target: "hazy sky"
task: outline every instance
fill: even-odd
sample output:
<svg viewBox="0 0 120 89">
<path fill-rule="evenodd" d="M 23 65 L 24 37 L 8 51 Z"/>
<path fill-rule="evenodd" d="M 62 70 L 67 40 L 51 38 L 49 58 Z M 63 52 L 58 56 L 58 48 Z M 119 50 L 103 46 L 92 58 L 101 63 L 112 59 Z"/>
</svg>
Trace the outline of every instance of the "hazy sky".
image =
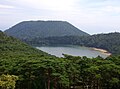
<svg viewBox="0 0 120 89">
<path fill-rule="evenodd" d="M 116 32 L 114 31 L 120 32 L 120 0 L 0 0 L 0 29 L 4 31 L 5 30 L 18 23 L 22 21 L 37 20 L 58 20 L 67 21 L 69 22 L 80 29 L 91 34 L 97 33 Z"/>
</svg>

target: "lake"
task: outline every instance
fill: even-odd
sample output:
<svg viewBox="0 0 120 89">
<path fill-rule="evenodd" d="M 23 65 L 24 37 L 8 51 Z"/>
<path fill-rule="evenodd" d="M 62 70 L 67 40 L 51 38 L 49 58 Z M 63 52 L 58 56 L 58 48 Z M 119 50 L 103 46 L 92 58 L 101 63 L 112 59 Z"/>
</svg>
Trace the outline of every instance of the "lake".
<svg viewBox="0 0 120 89">
<path fill-rule="evenodd" d="M 36 47 L 36 48 L 48 53 L 49 54 L 54 55 L 58 57 L 63 57 L 62 53 L 63 54 L 66 54 L 76 56 L 86 56 L 90 58 L 95 57 L 99 56 L 98 55 L 104 58 L 108 56 L 109 55 L 105 55 L 107 54 L 96 50 L 91 49 L 93 48 L 78 46 L 45 46 L 43 47 Z"/>
</svg>

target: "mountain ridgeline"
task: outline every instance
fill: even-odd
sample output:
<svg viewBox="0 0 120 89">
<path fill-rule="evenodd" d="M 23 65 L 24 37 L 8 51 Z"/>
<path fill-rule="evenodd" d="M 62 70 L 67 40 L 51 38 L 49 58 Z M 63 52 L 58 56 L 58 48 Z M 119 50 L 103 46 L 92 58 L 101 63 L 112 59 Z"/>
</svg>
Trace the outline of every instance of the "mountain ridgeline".
<svg viewBox="0 0 120 89">
<path fill-rule="evenodd" d="M 90 35 L 80 30 L 71 24 L 65 21 L 25 21 L 23 22 L 22 22 L 16 25 L 5 31 L 5 33 L 6 33 L 11 36 L 21 39 L 26 39 L 41 38 L 52 37 L 59 36 L 57 37 L 66 36 L 86 36 Z"/>
</svg>

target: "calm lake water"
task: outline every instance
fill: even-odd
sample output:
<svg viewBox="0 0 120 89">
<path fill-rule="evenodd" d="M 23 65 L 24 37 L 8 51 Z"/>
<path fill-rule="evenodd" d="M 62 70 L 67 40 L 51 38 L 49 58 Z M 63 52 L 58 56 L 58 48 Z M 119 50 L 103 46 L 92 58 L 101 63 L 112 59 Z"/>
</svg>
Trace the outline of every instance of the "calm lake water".
<svg viewBox="0 0 120 89">
<path fill-rule="evenodd" d="M 95 57 L 99 56 L 98 55 L 104 58 L 108 56 L 104 53 L 94 50 L 93 49 L 88 47 L 74 46 L 46 46 L 44 47 L 36 47 L 36 48 L 48 53 L 49 54 L 54 55 L 58 57 L 63 57 L 62 53 L 63 54 L 67 54 L 75 56 L 86 56 L 90 58 Z"/>
</svg>

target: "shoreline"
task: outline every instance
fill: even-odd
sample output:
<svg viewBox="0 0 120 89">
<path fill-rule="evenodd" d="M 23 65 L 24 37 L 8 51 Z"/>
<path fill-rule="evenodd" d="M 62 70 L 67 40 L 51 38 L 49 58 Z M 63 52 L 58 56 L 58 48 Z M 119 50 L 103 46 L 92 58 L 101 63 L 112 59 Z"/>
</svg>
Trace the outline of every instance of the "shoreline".
<svg viewBox="0 0 120 89">
<path fill-rule="evenodd" d="M 105 55 L 110 56 L 112 54 L 107 51 L 108 50 L 97 48 L 92 48 L 92 50 L 98 51 L 105 54 Z"/>
</svg>

